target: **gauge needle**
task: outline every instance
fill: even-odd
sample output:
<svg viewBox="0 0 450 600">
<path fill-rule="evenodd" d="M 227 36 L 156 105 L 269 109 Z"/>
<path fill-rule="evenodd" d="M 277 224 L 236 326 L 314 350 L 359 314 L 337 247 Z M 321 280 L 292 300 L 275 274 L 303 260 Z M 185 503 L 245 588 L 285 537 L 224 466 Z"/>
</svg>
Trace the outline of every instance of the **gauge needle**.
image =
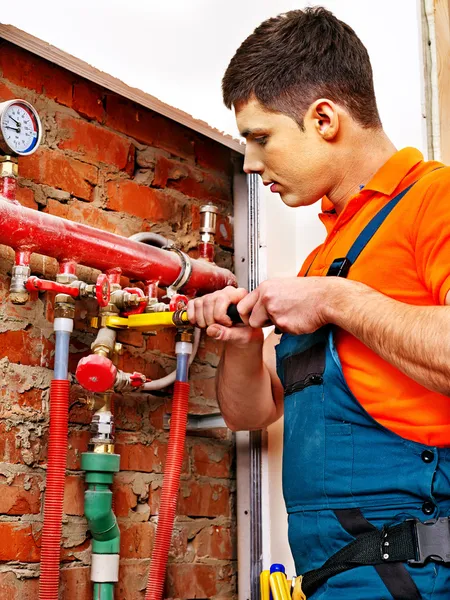
<svg viewBox="0 0 450 600">
<path fill-rule="evenodd" d="M 19 133 L 20 133 L 21 129 L 20 131 L 20 128 L 11 127 L 9 126 L 5 126 L 5 127 L 13 130 Z"/>
<path fill-rule="evenodd" d="M 19 121 L 18 121 L 15 119 L 10 115 L 8 115 L 10 119 L 12 119 L 16 124 L 17 125 L 19 126 L 20 125 Z"/>
</svg>

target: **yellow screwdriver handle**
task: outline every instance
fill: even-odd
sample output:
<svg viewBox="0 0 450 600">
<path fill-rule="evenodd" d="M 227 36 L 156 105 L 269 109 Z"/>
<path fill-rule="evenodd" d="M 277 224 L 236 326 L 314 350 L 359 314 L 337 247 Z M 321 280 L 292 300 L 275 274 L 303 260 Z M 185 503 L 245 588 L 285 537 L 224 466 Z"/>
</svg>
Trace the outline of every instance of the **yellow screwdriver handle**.
<svg viewBox="0 0 450 600">
<path fill-rule="evenodd" d="M 260 599 L 263 600 L 270 600 L 270 587 L 269 583 L 270 571 L 268 570 L 263 570 L 260 574 Z"/>
<path fill-rule="evenodd" d="M 272 593 L 273 600 L 291 600 L 290 592 L 288 588 L 287 581 L 285 574 L 281 572 L 275 572 L 271 574 L 269 579 L 270 583 L 270 589 Z"/>
</svg>

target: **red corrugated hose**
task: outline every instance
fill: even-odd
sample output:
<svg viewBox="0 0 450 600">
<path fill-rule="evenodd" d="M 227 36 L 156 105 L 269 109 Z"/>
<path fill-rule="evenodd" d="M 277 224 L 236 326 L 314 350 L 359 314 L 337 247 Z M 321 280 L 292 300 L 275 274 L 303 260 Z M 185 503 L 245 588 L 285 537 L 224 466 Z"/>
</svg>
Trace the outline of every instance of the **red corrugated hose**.
<svg viewBox="0 0 450 600">
<path fill-rule="evenodd" d="M 48 450 L 43 532 L 41 540 L 41 564 L 39 590 L 39 600 L 58 600 L 59 592 L 60 564 L 63 507 L 65 477 L 67 454 L 69 390 L 70 386 L 69 380 L 52 380 L 50 392 L 50 426 Z"/>
<path fill-rule="evenodd" d="M 178 496 L 181 470 L 183 460 L 186 431 L 190 385 L 186 382 L 176 381 L 174 385 L 173 405 L 172 410 L 168 449 L 162 489 L 156 536 L 152 554 L 150 572 L 146 591 L 145 600 L 161 600 L 163 596 L 164 583 L 167 563 L 172 534 Z"/>
</svg>

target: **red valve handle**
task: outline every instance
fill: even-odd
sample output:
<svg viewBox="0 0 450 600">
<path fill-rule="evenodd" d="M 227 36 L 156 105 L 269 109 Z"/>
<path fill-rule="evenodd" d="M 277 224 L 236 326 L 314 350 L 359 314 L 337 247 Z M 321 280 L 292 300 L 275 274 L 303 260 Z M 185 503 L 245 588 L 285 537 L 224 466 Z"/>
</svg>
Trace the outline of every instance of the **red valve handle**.
<svg viewBox="0 0 450 600">
<path fill-rule="evenodd" d="M 82 387 L 92 392 L 104 392 L 112 388 L 116 379 L 117 369 L 109 359 L 103 356 L 93 354 L 81 359 L 78 364 L 76 371 L 76 378 Z"/>
<path fill-rule="evenodd" d="M 110 283 L 108 278 L 106 274 L 100 274 L 97 279 L 95 287 L 95 293 L 97 301 L 100 307 L 105 307 L 109 304 L 110 300 L 111 293 L 110 288 Z"/>
<path fill-rule="evenodd" d="M 123 316 L 127 316 L 135 314 L 140 314 L 144 312 L 146 307 L 145 302 L 141 302 L 137 307 L 131 308 L 125 312 L 122 312 Z M 142 298 L 145 296 L 144 292 L 140 288 L 134 287 L 128 287 L 123 290 L 131 294 L 136 294 Z"/>
<path fill-rule="evenodd" d="M 46 291 L 53 292 L 57 294 L 62 293 L 70 296 L 76 298 L 79 296 L 79 289 L 75 287 L 71 287 L 65 284 L 61 284 L 53 281 L 39 279 L 37 276 L 32 276 L 27 279 L 25 286 L 28 291 Z"/>
<path fill-rule="evenodd" d="M 135 372 L 130 375 L 130 382 L 132 387 L 140 387 L 145 384 L 147 380 L 146 376 L 141 373 L 137 372 Z"/>
<path fill-rule="evenodd" d="M 188 303 L 188 299 L 185 295 L 179 294 L 174 294 L 171 298 L 169 307 L 170 311 L 174 312 L 180 310 L 182 310 L 186 308 Z"/>
</svg>

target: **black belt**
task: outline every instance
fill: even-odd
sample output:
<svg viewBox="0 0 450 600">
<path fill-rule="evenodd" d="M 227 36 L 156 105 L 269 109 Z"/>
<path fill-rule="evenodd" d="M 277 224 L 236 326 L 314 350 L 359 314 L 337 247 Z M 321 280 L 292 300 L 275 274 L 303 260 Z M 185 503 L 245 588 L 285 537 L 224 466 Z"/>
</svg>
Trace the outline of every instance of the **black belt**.
<svg viewBox="0 0 450 600">
<path fill-rule="evenodd" d="M 385 526 L 380 530 L 376 528 L 365 519 L 359 509 L 348 510 L 336 510 L 335 513 L 341 524 L 349 533 L 356 536 L 356 539 L 329 558 L 321 568 L 304 573 L 302 581 L 302 590 L 308 598 L 332 576 L 360 566 L 373 565 L 395 600 L 421 600 L 421 595 L 412 579 L 402 563 L 418 566 L 422 566 L 429 560 L 450 564 L 450 518 L 441 518 L 424 522 L 414 519 L 389 527 Z"/>
</svg>

